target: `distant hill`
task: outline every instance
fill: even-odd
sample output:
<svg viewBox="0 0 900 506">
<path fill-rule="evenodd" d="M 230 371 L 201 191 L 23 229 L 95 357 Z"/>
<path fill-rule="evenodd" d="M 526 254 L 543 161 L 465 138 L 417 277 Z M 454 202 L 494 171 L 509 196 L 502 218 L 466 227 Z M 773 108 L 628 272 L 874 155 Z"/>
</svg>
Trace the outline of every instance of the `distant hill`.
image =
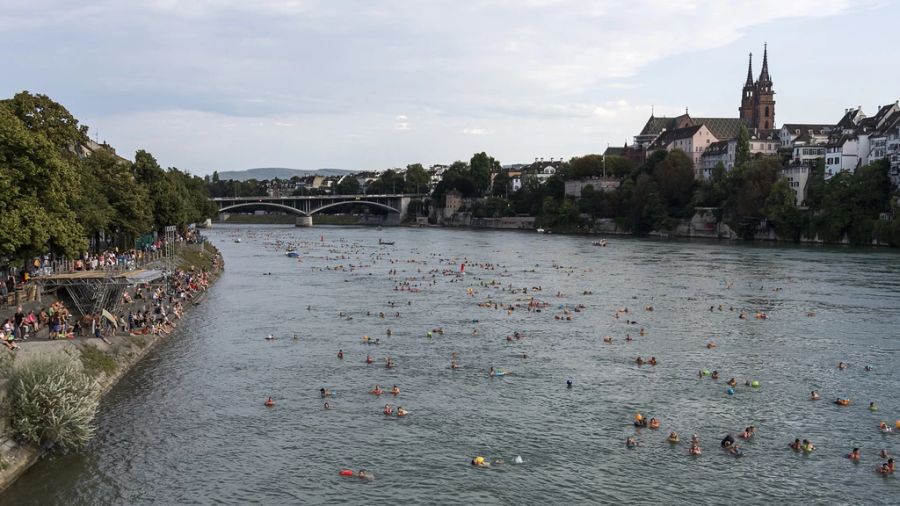
<svg viewBox="0 0 900 506">
<path fill-rule="evenodd" d="M 310 175 L 335 176 L 339 176 L 353 173 L 353 171 L 330 168 L 307 170 L 284 168 L 255 168 L 239 171 L 223 171 L 218 173 L 220 180 L 228 180 L 245 181 L 250 179 L 265 180 L 271 180 L 276 178 L 283 179 L 289 179 L 295 176 L 302 177 Z"/>
</svg>

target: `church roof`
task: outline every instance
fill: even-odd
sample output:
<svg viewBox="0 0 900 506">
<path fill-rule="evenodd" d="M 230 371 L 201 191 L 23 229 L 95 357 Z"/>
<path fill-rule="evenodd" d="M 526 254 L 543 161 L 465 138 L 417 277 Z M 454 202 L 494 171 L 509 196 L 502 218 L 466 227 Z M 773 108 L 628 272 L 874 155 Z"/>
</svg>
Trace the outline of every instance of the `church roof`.
<svg viewBox="0 0 900 506">
<path fill-rule="evenodd" d="M 749 126 L 747 122 L 740 118 L 692 118 L 686 114 L 674 118 L 662 117 L 650 117 L 639 135 L 657 135 L 664 130 L 670 131 L 688 126 L 705 125 L 710 131 L 713 136 L 720 140 L 725 139 L 736 138 L 739 133 L 741 125 Z"/>
</svg>

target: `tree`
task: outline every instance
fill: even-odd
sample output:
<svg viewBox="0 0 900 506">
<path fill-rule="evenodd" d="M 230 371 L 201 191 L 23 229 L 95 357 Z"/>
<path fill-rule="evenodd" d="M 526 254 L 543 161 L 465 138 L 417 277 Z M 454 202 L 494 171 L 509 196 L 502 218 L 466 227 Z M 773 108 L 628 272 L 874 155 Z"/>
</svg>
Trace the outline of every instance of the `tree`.
<svg viewBox="0 0 900 506">
<path fill-rule="evenodd" d="M 412 193 L 419 194 L 423 192 L 427 193 L 430 185 L 430 176 L 428 173 L 420 163 L 416 163 L 407 166 L 404 176 L 405 183 L 404 188 L 404 193 Z"/>
<path fill-rule="evenodd" d="M 581 157 L 575 157 L 569 160 L 567 169 L 564 175 L 565 179 L 583 179 L 595 177 L 603 177 L 604 165 L 603 156 L 596 154 L 589 154 Z"/>
<path fill-rule="evenodd" d="M 50 251 L 72 257 L 78 255 L 86 246 L 83 229 L 76 220 L 72 205 L 80 189 L 79 176 L 72 163 L 62 157 L 59 149 L 41 132 L 30 131 L 23 122 L 5 107 L 0 107 L 0 257 L 9 257 L 21 260 L 29 256 Z"/>
<path fill-rule="evenodd" d="M 733 173 L 734 190 L 729 191 L 730 197 L 726 204 L 726 212 L 729 224 L 735 232 L 747 239 L 751 239 L 759 225 L 765 217 L 765 205 L 772 187 L 776 180 L 781 169 L 780 160 L 776 157 L 765 157 L 752 160 L 745 168 L 737 165 Z"/>
<path fill-rule="evenodd" d="M 500 171 L 494 178 L 492 185 L 491 195 L 499 197 L 505 197 L 508 195 L 508 191 L 511 180 L 507 171 Z"/>
<path fill-rule="evenodd" d="M 692 160 L 682 151 L 677 149 L 669 152 L 664 159 L 653 168 L 652 175 L 658 186 L 660 194 L 668 208 L 668 214 L 676 216 L 683 216 L 686 211 L 686 207 L 691 198 L 694 185 L 694 174 Z"/>
<path fill-rule="evenodd" d="M 796 196 L 785 178 L 780 178 L 772 187 L 765 205 L 765 213 L 768 219 L 773 225 L 776 232 L 781 238 L 798 242 L 805 228 L 804 217 L 796 205 Z"/>
<path fill-rule="evenodd" d="M 636 167 L 635 162 L 628 158 L 616 155 L 610 155 L 605 157 L 606 159 L 606 173 L 608 178 L 622 178 L 628 175 L 634 171 Z"/>
<path fill-rule="evenodd" d="M 739 131 L 737 142 L 735 160 L 735 167 L 744 167 L 750 162 L 750 155 L 749 132 L 746 126 L 742 124 Z"/>
<path fill-rule="evenodd" d="M 109 151 L 101 149 L 96 151 L 84 160 L 83 165 L 84 181 L 89 185 L 91 193 L 81 200 L 79 216 L 88 233 L 97 236 L 101 233 L 109 233 L 112 239 L 125 239 L 124 245 L 130 244 L 132 240 L 151 229 L 153 223 L 148 190 L 137 182 L 129 163 L 119 160 Z M 104 214 L 108 214 L 104 223 Z"/>
<path fill-rule="evenodd" d="M 500 163 L 493 158 L 489 156 L 484 152 L 474 154 L 470 161 L 470 177 L 475 187 L 475 190 L 479 196 L 483 195 L 489 189 L 491 180 L 491 174 L 500 170 Z"/>
<path fill-rule="evenodd" d="M 77 146 L 86 145 L 88 141 L 86 126 L 80 126 L 78 122 L 66 108 L 42 94 L 34 95 L 26 91 L 17 94 L 11 99 L 0 101 L 0 107 L 5 107 L 23 122 L 25 127 L 30 131 L 44 135 L 47 140 L 61 151 L 65 152 L 69 155 L 73 154 L 73 149 Z"/>
<path fill-rule="evenodd" d="M 646 174 L 642 174 L 637 178 L 632 191 L 630 203 L 630 227 L 632 232 L 638 234 L 645 234 L 656 228 L 665 228 L 667 218 L 665 206 L 657 184 L 654 179 Z"/>
<path fill-rule="evenodd" d="M 334 188 L 334 193 L 337 195 L 356 195 L 360 193 L 360 185 L 359 181 L 355 176 L 347 175 L 342 178 Z"/>
</svg>

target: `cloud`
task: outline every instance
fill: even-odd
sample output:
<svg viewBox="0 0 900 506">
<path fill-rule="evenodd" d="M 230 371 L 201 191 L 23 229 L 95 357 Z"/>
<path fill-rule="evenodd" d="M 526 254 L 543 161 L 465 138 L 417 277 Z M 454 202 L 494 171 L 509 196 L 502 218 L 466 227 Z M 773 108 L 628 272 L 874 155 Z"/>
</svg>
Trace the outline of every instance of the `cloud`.
<svg viewBox="0 0 900 506">
<path fill-rule="evenodd" d="M 163 151 L 207 163 L 235 164 L 244 159 L 248 144 L 236 140 L 263 132 L 270 137 L 250 154 L 287 160 L 356 159 L 359 166 L 370 162 L 372 149 L 391 142 L 392 164 L 402 165 L 419 156 L 443 157 L 450 150 L 469 150 L 476 138 L 490 135 L 491 144 L 478 149 L 499 149 L 531 159 L 533 149 L 586 150 L 610 137 L 625 138 L 646 119 L 653 101 L 644 94 L 670 88 L 683 76 L 653 74 L 654 68 L 687 58 L 703 59 L 705 52 L 725 46 L 763 26 L 787 19 L 810 20 L 878 7 L 881 3 L 868 0 L 758 0 L 754 2 L 639 0 L 624 2 L 613 0 L 379 0 L 256 0 L 146 0 L 138 3 L 113 0 L 5 0 L 0 15 L 0 46 L 19 49 L 6 53 L 0 91 L 7 96 L 23 89 L 44 92 L 62 101 L 88 124 L 110 134 L 109 142 L 132 148 L 151 143 L 161 159 L 175 160 Z M 213 147 L 194 136 L 193 150 L 210 149 L 190 157 L 179 139 L 170 136 L 164 117 L 177 123 L 189 117 L 203 125 L 199 130 L 215 139 L 230 139 Z M 315 134 L 317 123 L 336 138 L 372 139 L 371 147 L 362 142 L 326 153 L 329 142 L 312 143 L 299 151 L 297 137 Z M 788 55 L 808 42 L 800 33 L 793 46 L 780 48 L 782 66 L 789 65 Z M 657 115 L 667 110 L 683 111 L 683 106 L 656 106 Z M 154 122 L 130 125 L 124 122 L 150 119 Z M 684 76 L 700 85 L 701 76 Z"/>
</svg>

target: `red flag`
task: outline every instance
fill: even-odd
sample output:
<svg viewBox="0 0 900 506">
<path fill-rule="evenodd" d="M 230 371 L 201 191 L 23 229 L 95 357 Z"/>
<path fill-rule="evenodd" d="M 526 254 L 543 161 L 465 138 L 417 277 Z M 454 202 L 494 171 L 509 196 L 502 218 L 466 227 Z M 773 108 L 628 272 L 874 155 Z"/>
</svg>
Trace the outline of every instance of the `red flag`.
<svg viewBox="0 0 900 506">
<path fill-rule="evenodd" d="M 460 264 L 460 272 L 464 272 L 465 270 L 465 264 L 463 263 L 464 264 Z"/>
</svg>

